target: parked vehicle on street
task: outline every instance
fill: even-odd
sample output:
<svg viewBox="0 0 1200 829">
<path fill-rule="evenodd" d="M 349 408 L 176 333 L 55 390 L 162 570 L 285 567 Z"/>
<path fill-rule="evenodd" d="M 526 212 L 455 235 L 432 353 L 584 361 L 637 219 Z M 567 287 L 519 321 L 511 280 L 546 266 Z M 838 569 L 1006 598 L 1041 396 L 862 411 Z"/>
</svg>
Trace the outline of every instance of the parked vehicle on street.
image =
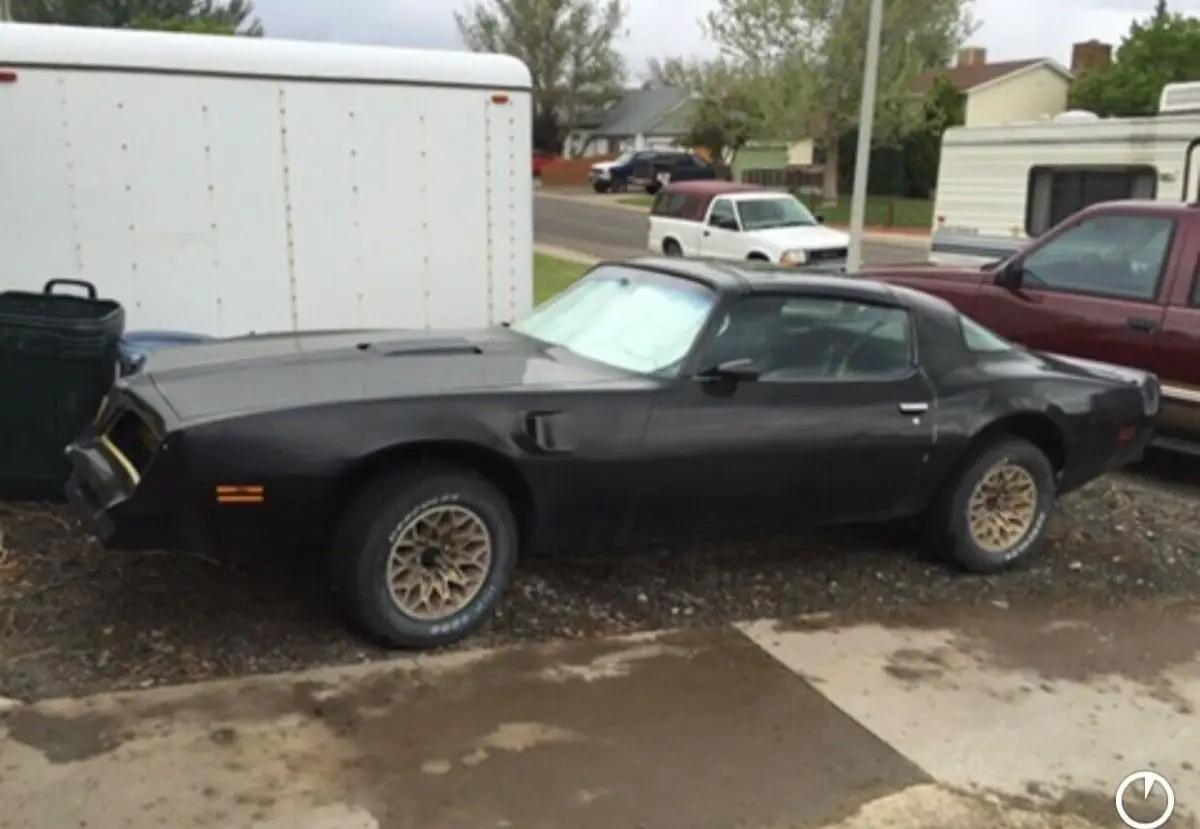
<svg viewBox="0 0 1200 829">
<path fill-rule="evenodd" d="M 978 265 L 1010 256 L 1081 209 L 1104 201 L 1133 199 L 1177 201 L 1184 188 L 1195 193 L 1197 172 L 1195 165 L 1185 172 L 1187 150 L 1200 133 L 1200 82 L 1169 84 L 1162 91 L 1158 114 L 1149 117 L 1102 118 L 1086 111 L 1068 111 L 1048 121 L 951 128 L 943 136 L 938 174 L 930 251 L 932 260 L 942 264 Z"/>
<path fill-rule="evenodd" d="M 1030 556 L 1039 546 L 1057 497 L 1140 455 L 1158 408 L 1157 380 L 1148 373 L 1030 352 L 1012 345 L 928 294 L 857 278 L 821 276 L 750 263 L 650 258 L 597 265 L 580 281 L 515 324 L 461 334 L 403 331 L 320 332 L 218 341 L 151 353 L 144 370 L 118 382 L 93 426 L 66 450 L 74 470 L 66 492 L 84 524 L 111 547 L 200 550 L 212 556 L 280 554 L 301 544 L 326 548 L 334 592 L 363 630 L 395 646 L 429 647 L 455 641 L 481 625 L 497 607 L 522 552 L 598 549 L 711 536 L 737 537 L 794 527 L 923 516 L 938 549 L 967 570 L 992 573 Z"/>
<path fill-rule="evenodd" d="M 849 244 L 848 234 L 823 226 L 823 219 L 790 194 L 749 185 L 715 181 L 671 183 L 657 195 L 650 211 L 647 249 L 661 255 L 761 261 L 787 266 L 845 262 Z"/>
<path fill-rule="evenodd" d="M 1098 204 L 1079 212 L 1013 256 L 977 268 L 924 265 L 865 268 L 863 275 L 937 295 L 1006 338 L 1027 346 L 1150 371 L 1161 377 L 1164 402 L 1154 443 L 1177 450 L 1200 452 L 1200 271 L 1196 267 L 1200 249 L 1200 206 L 1162 201 L 1118 201 Z"/>
<path fill-rule="evenodd" d="M 642 151 L 628 151 L 612 161 L 595 163 L 589 171 L 589 184 L 598 193 L 613 191 L 622 192 L 633 186 L 643 188 L 649 195 L 658 192 L 664 184 L 672 180 L 684 181 L 689 180 L 716 179 L 717 169 L 700 157 L 688 152 L 646 150 Z"/>
<path fill-rule="evenodd" d="M 46 280 L 67 277 L 88 280 L 125 307 L 129 329 L 166 329 L 222 336 L 285 330 L 395 326 L 438 329 L 482 326 L 519 317 L 532 308 L 532 211 L 530 75 L 520 60 L 502 55 L 189 34 L 8 23 L 0 27 L 0 65 L 8 74 L 1 88 L 7 125 L 0 133 L 0 239 L 7 287 L 38 290 Z"/>
</svg>

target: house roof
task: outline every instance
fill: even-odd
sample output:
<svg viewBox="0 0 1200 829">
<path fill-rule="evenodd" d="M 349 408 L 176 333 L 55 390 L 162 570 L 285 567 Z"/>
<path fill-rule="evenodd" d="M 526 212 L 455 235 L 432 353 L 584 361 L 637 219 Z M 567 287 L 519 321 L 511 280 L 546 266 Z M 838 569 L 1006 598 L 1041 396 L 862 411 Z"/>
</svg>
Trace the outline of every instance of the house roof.
<svg viewBox="0 0 1200 829">
<path fill-rule="evenodd" d="M 656 87 L 658 88 L 630 90 L 608 110 L 602 123 L 592 132 L 593 136 L 604 137 L 634 136 L 640 134 L 681 134 L 687 130 L 687 126 L 677 126 L 669 116 L 691 97 L 687 90 L 676 87 Z"/>
<path fill-rule="evenodd" d="M 920 75 L 913 83 L 913 92 L 924 94 L 930 90 L 938 76 L 944 74 L 955 88 L 962 92 L 966 92 L 1004 77 L 1032 67 L 1037 64 L 1044 63 L 1057 70 L 1057 64 L 1045 58 L 1026 59 L 985 63 L 933 70 Z"/>
</svg>

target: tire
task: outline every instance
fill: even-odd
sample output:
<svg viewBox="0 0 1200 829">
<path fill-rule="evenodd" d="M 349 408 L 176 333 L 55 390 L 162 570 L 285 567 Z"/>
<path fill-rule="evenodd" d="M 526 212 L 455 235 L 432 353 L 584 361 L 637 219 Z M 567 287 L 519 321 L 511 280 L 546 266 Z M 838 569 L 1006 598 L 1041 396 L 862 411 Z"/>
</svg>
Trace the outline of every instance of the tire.
<svg viewBox="0 0 1200 829">
<path fill-rule="evenodd" d="M 447 645 L 467 636 L 487 621 L 495 611 L 512 578 L 518 555 L 518 527 L 509 501 L 498 488 L 471 470 L 441 466 L 415 469 L 383 478 L 371 485 L 349 506 L 336 531 L 329 561 L 332 585 L 343 610 L 369 636 L 393 647 L 421 649 Z M 400 607 L 387 586 L 393 537 L 423 515 L 428 517 L 445 508 L 456 509 L 460 518 L 477 521 L 476 528 L 485 533 L 491 546 L 490 560 L 475 594 L 465 604 L 440 618 L 424 618 Z"/>
<path fill-rule="evenodd" d="M 608 193 L 610 186 L 607 182 L 601 181 L 597 181 L 593 183 L 593 189 L 596 193 L 601 194 Z"/>
<path fill-rule="evenodd" d="M 668 257 L 679 257 L 683 255 L 682 249 L 677 241 L 673 239 L 665 239 L 662 246 L 664 255 Z"/>
<path fill-rule="evenodd" d="M 1034 555 L 1044 542 L 1048 520 L 1056 501 L 1056 482 L 1054 470 L 1044 452 L 1030 442 L 1014 437 L 1003 437 L 975 451 L 968 459 L 957 477 L 949 483 L 930 515 L 932 537 L 938 549 L 965 570 L 980 574 L 1001 572 Z M 986 543 L 982 532 L 973 532 L 970 517 L 972 496 L 984 481 L 1007 466 L 1010 480 L 1032 486 L 1030 512 L 1020 516 L 1021 528 L 1009 540 L 993 535 L 991 544 Z M 1009 488 L 1009 497 L 1016 498 L 1015 504 L 1022 503 L 1019 490 Z"/>
</svg>

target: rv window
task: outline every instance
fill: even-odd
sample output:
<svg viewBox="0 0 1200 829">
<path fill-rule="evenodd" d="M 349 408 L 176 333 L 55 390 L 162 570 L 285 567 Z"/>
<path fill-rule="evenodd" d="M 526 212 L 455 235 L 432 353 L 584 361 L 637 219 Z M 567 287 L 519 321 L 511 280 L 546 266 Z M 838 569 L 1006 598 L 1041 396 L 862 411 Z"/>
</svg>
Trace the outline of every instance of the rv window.
<svg viewBox="0 0 1200 829">
<path fill-rule="evenodd" d="M 1091 167 L 1053 167 L 1039 166 L 1031 169 L 1028 182 L 1025 231 L 1031 237 L 1036 237 L 1085 207 L 1101 202 L 1128 199 L 1152 199 L 1156 197 L 1157 170 L 1150 166 L 1124 167 L 1099 166 Z"/>
</svg>

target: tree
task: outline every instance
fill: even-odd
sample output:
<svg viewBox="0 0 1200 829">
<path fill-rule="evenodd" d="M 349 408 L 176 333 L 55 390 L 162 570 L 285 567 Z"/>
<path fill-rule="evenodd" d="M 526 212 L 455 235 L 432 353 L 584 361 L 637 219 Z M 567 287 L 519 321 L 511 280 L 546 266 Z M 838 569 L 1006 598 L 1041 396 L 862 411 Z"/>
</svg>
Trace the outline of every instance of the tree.
<svg viewBox="0 0 1200 829">
<path fill-rule="evenodd" d="M 859 114 L 870 0 L 718 0 L 716 9 L 708 14 L 704 28 L 726 57 L 745 67 L 754 78 L 765 131 L 784 140 L 814 136 L 825 148 L 824 196 L 831 199 L 837 196 L 838 146 L 840 137 L 856 125 Z M 897 138 L 923 114 L 920 106 L 913 106 L 912 84 L 920 73 L 945 64 L 975 28 L 970 0 L 888 0 L 884 10 L 875 136 L 881 141 Z"/>
<path fill-rule="evenodd" d="M 695 97 L 690 116 L 689 131 L 684 140 L 689 146 L 706 148 L 710 151 L 713 163 L 727 177 L 739 152 L 750 139 L 761 135 L 761 119 L 751 77 L 727 60 L 689 61 L 679 58 L 671 58 L 664 61 L 653 59 L 648 63 L 648 82 L 653 85 L 674 86 L 688 89 Z"/>
<path fill-rule="evenodd" d="M 927 198 L 930 190 L 935 186 L 940 157 L 942 138 L 947 128 L 964 124 L 966 96 L 954 86 L 947 75 L 939 74 L 925 97 L 922 122 L 904 138 L 904 150 L 906 179 L 910 196 Z"/>
<path fill-rule="evenodd" d="M 14 21 L 111 28 L 151 29 L 219 34 L 239 34 L 249 36 L 260 36 L 264 33 L 261 23 L 255 16 L 252 0 L 11 0 Z"/>
<path fill-rule="evenodd" d="M 1169 83 L 1200 80 L 1200 19 L 1170 12 L 1161 0 L 1154 14 L 1145 21 L 1135 21 L 1116 51 L 1114 62 L 1108 66 L 1082 72 L 1073 84 L 1070 95 L 1070 107 L 1092 111 L 1104 117 L 1146 116 L 1156 113 L 1163 87 Z"/>
<path fill-rule="evenodd" d="M 464 42 L 472 51 L 505 53 L 521 59 L 531 71 L 535 136 L 542 136 L 541 145 L 558 147 L 560 128 L 574 126 L 582 112 L 608 102 L 621 93 L 626 70 L 614 42 L 623 31 L 625 12 L 620 0 L 480 0 L 463 12 L 455 12 L 455 19 Z"/>
</svg>

